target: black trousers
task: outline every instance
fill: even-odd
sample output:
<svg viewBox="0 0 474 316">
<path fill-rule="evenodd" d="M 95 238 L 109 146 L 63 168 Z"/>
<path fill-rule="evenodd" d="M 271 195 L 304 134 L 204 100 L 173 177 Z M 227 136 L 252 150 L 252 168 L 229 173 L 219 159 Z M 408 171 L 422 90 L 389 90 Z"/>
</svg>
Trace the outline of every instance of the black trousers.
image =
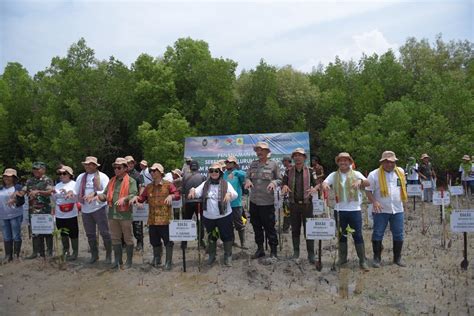
<svg viewBox="0 0 474 316">
<path fill-rule="evenodd" d="M 264 244 L 264 231 L 268 239 L 268 243 L 275 246 L 278 245 L 278 240 L 277 233 L 275 227 L 275 209 L 274 205 L 257 205 L 251 202 L 250 203 L 250 220 L 254 230 L 255 236 L 255 242 L 259 245 Z"/>
<path fill-rule="evenodd" d="M 173 242 L 169 240 L 169 225 L 150 225 L 149 228 L 149 232 L 150 242 L 153 247 L 157 247 L 162 245 L 162 241 L 165 246 L 172 245 L 173 245 Z"/>
<path fill-rule="evenodd" d="M 220 239 L 224 242 L 228 242 L 233 240 L 233 222 L 232 213 L 222 218 L 217 219 L 213 219 L 203 218 L 203 223 L 206 228 L 208 235 L 209 239 L 216 241 L 218 239 L 210 235 L 216 226 L 219 231 Z"/>
<path fill-rule="evenodd" d="M 201 204 L 197 202 L 191 202 L 189 203 L 185 203 L 183 218 L 184 219 L 188 219 L 186 220 L 192 219 L 193 215 L 196 214 L 196 220 L 197 225 L 201 227 L 200 234 L 200 239 L 203 240 L 204 238 L 204 225 L 197 220 L 198 208 L 199 210 L 198 204 Z M 200 209 L 201 215 L 200 214 L 202 220 L 203 217 L 203 213 L 202 208 Z"/>
<path fill-rule="evenodd" d="M 143 242 L 143 222 L 141 221 L 133 221 L 132 224 L 133 230 L 133 234 L 135 238 L 139 241 Z"/>
<path fill-rule="evenodd" d="M 306 219 L 313 217 L 312 212 L 312 204 L 303 204 L 291 203 L 289 207 L 290 209 L 290 217 L 292 232 L 292 238 L 299 238 L 301 233 L 301 227 L 303 224 L 304 235 L 306 231 L 305 224 L 306 226 Z"/>
<path fill-rule="evenodd" d="M 70 238 L 71 239 L 77 239 L 78 237 L 79 232 L 78 227 L 78 222 L 77 217 L 73 217 L 71 218 L 66 218 L 64 219 L 60 218 L 56 218 L 56 225 L 58 229 L 60 229 L 64 228 L 68 230 L 67 233 L 63 232 L 61 232 L 61 236 L 66 236 Z"/>
</svg>

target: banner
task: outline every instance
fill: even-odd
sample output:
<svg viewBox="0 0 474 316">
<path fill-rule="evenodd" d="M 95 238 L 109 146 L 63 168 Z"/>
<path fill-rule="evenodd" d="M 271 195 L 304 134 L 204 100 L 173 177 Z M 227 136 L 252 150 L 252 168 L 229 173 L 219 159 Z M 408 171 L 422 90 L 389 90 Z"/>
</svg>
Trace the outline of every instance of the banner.
<svg viewBox="0 0 474 316">
<path fill-rule="evenodd" d="M 258 134 L 246 134 L 215 136 L 191 137 L 185 138 L 185 151 L 183 155 L 192 157 L 192 159 L 198 161 L 200 168 L 200 172 L 204 174 L 211 164 L 220 160 L 224 160 L 230 155 L 236 156 L 240 169 L 246 171 L 250 163 L 257 158 L 255 153 L 252 147 L 258 142 L 263 141 L 268 143 L 271 151 L 270 159 L 276 161 L 283 171 L 281 160 L 285 156 L 291 156 L 291 154 L 296 148 L 300 147 L 304 148 L 307 155 L 306 163 L 309 165 L 310 152 L 309 139 L 309 132 L 297 132 L 295 133 L 280 133 Z"/>
</svg>

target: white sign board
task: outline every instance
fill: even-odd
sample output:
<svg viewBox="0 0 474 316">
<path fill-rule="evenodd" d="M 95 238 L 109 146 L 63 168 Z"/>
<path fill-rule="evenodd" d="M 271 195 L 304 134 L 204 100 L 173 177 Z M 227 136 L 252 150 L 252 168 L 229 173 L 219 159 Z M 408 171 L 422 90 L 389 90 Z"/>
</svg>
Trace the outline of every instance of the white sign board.
<svg viewBox="0 0 474 316">
<path fill-rule="evenodd" d="M 463 232 L 474 232 L 474 209 L 467 209 L 463 210 L 454 210 L 451 214 L 450 222 L 451 226 L 451 231 L 460 233 Z"/>
<path fill-rule="evenodd" d="M 421 185 L 413 184 L 408 184 L 407 187 L 407 192 L 408 196 L 421 196 L 422 194 L 422 192 Z"/>
<path fill-rule="evenodd" d="M 133 221 L 145 221 L 145 223 L 148 219 L 149 209 L 149 205 L 148 203 L 144 203 L 139 206 L 137 205 L 133 205 Z"/>
<path fill-rule="evenodd" d="M 320 215 L 324 213 L 324 201 L 319 199 L 318 198 L 317 196 L 313 196 L 312 200 L 313 210 L 313 216 Z"/>
<path fill-rule="evenodd" d="M 445 205 L 445 206 L 450 204 L 450 196 L 449 192 L 445 191 L 443 191 L 443 197 L 441 197 L 442 193 L 441 191 L 434 191 L 433 194 L 433 205 Z"/>
<path fill-rule="evenodd" d="M 450 185 L 449 190 L 452 196 L 460 195 L 464 195 L 464 191 L 462 186 L 451 186 Z"/>
<path fill-rule="evenodd" d="M 306 238 L 310 240 L 330 240 L 335 237 L 336 227 L 335 220 L 328 218 L 308 218 L 306 222 Z"/>
<path fill-rule="evenodd" d="M 173 200 L 172 203 L 172 207 L 173 209 L 177 209 L 182 208 L 182 198 L 178 199 L 180 200 Z"/>
<path fill-rule="evenodd" d="M 195 221 L 191 220 L 171 220 L 169 227 L 169 237 L 171 241 L 191 241 L 197 239 L 197 226 Z"/>
<path fill-rule="evenodd" d="M 426 181 L 421 181 L 422 183 L 423 189 L 431 189 L 433 187 L 432 182 L 433 181 L 430 180 Z"/>
<path fill-rule="evenodd" d="M 46 214 L 32 214 L 31 217 L 31 224 L 32 234 L 51 234 L 54 230 L 54 219 L 52 215 Z"/>
</svg>

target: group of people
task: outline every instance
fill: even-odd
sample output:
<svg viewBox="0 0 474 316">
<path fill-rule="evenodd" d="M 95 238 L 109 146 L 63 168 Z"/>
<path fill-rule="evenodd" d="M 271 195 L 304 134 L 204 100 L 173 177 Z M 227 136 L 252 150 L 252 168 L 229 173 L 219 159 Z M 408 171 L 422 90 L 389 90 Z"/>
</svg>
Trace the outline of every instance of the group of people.
<svg viewBox="0 0 474 316">
<path fill-rule="evenodd" d="M 304 232 L 307 219 L 313 217 L 313 196 L 327 196 L 332 189 L 335 197 L 334 214 L 337 223 L 338 253 L 338 266 L 347 263 L 348 236 L 352 235 L 361 270 L 368 270 L 363 236 L 361 206 L 364 192 L 372 205 L 374 223 L 372 235 L 373 268 L 381 267 L 382 240 L 389 222 L 393 240 L 393 262 L 399 266 L 405 266 L 402 256 L 404 233 L 404 204 L 407 200 L 407 184 L 417 183 L 418 179 L 429 180 L 437 177 L 426 153 L 421 156 L 422 163 L 418 165 L 415 159 L 410 159 L 406 172 L 397 165 L 397 157 L 393 151 L 384 151 L 379 161 L 380 166 L 366 177 L 355 169 L 354 161 L 349 153 L 341 152 L 335 158 L 338 169 L 325 178 L 324 170 L 317 160 L 313 160 L 310 167 L 306 165 L 307 154 L 303 148 L 296 148 L 289 157 L 283 158 L 286 163 L 283 176 L 277 163 L 269 158 L 271 150 L 267 142 L 259 142 L 253 147 L 257 158 L 249 166 L 247 171 L 239 170 L 237 157 L 233 156 L 210 165 L 207 176 L 200 175 L 198 162 L 187 157 L 185 167 L 167 173 L 159 162 L 149 165 L 145 160 L 140 162 L 141 173 L 135 169 L 135 161 L 132 156 L 120 157 L 113 162 L 114 176 L 110 178 L 99 170 L 100 165 L 96 157 L 88 156 L 82 163 L 84 170 L 74 181 L 75 173 L 71 167 L 62 165 L 57 171 L 59 180 L 56 186 L 46 174 L 46 165 L 42 162 L 35 162 L 32 167 L 32 176 L 23 187 L 19 184 L 16 169 L 6 169 L 3 174 L 3 185 L 0 190 L 0 197 L 3 204 L 0 215 L 3 222 L 5 262 L 20 257 L 21 241 L 22 206 L 27 200 L 30 217 L 36 214 L 55 214 L 57 228 L 61 231 L 62 247 L 67 260 L 76 260 L 79 252 L 78 215 L 80 211 L 91 254 L 89 264 L 99 261 L 99 251 L 96 226 L 102 238 L 105 250 L 105 262 L 117 268 L 132 266 L 135 246 L 133 238 L 137 238 L 137 248 L 143 248 L 143 222 L 133 222 L 133 207 L 141 207 L 144 202 L 148 203 L 149 214 L 147 222 L 150 242 L 153 249 L 152 266 L 162 266 L 163 247 L 165 251 L 164 269 L 172 270 L 173 243 L 169 237 L 170 220 L 177 218 L 171 203 L 184 198 L 182 219 L 197 218 L 199 230 L 199 245 L 206 248 L 209 256 L 207 262 L 211 266 L 216 260 L 217 240 L 222 239 L 224 251 L 224 265 L 232 267 L 232 249 L 235 245 L 234 230 L 238 233 L 241 249 L 247 249 L 245 238 L 245 216 L 242 205 L 243 192 L 249 190 L 249 213 L 257 248 L 252 259 L 266 257 L 264 243 L 266 238 L 270 247 L 269 262 L 277 261 L 279 240 L 277 236 L 274 193 L 279 187 L 290 213 L 286 220 L 292 231 L 293 259 L 300 257 L 301 226 Z M 25 259 L 52 256 L 52 234 L 32 234 L 32 254 Z M 464 180 L 473 185 L 474 165 L 469 158 L 470 168 L 467 168 L 468 155 L 460 169 Z M 315 242 L 305 238 L 309 263 L 315 263 Z M 123 264 L 123 248 L 126 253 L 126 260 Z M 188 243 L 182 242 L 180 247 L 186 247 Z"/>
</svg>

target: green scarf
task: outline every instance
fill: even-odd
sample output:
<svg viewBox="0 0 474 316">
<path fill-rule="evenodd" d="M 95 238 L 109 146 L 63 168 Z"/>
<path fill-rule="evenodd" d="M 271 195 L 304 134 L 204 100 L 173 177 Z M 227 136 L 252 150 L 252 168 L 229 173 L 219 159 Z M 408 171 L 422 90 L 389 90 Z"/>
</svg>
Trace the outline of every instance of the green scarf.
<svg viewBox="0 0 474 316">
<path fill-rule="evenodd" d="M 461 163 L 461 167 L 464 172 L 464 176 L 467 177 L 468 177 L 470 173 L 472 168 L 472 163 L 470 162 L 463 163 L 465 162 Z"/>
<path fill-rule="evenodd" d="M 356 179 L 355 173 L 352 169 L 347 173 L 347 177 L 343 187 L 342 182 L 342 176 L 340 171 L 338 170 L 335 175 L 335 188 L 337 201 L 338 203 L 344 201 L 344 202 L 351 201 L 356 201 L 359 190 L 352 187 L 352 185 Z"/>
</svg>

